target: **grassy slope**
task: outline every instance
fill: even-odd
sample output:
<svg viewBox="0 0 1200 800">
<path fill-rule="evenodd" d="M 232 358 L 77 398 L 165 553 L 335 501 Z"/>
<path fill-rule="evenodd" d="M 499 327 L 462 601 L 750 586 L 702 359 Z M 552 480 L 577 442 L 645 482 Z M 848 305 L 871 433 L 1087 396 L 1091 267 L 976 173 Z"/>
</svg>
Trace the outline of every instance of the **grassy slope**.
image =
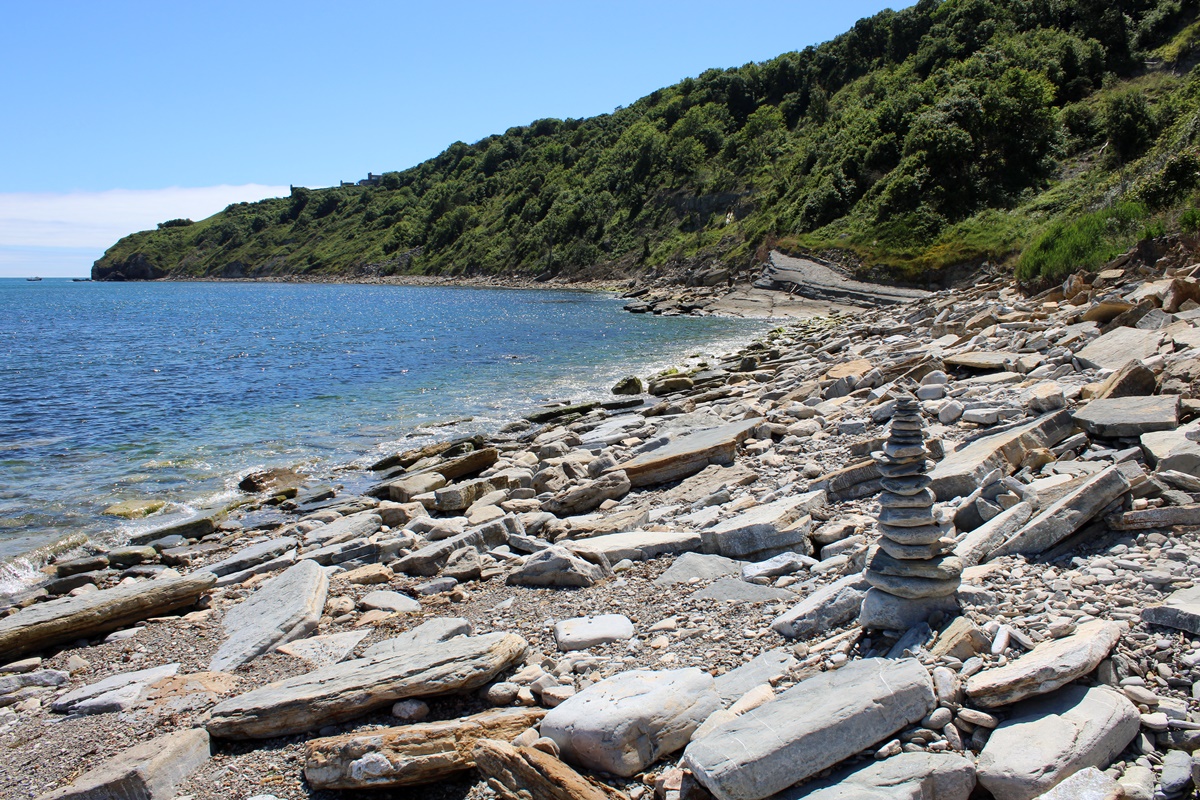
<svg viewBox="0 0 1200 800">
<path fill-rule="evenodd" d="M 1200 48 L 1197 0 L 924 0 L 902 12 L 882 11 L 826 45 L 735 69 L 710 71 L 654 93 L 612 114 L 581 120 L 541 120 L 470 145 L 455 143 L 435 159 L 385 177 L 385 186 L 294 191 L 291 198 L 236 205 L 195 224 L 133 234 L 116 243 L 97 264 L 96 274 L 136 261 L 177 276 L 332 275 L 603 272 L 720 259 L 744 266 L 768 246 L 838 252 L 893 277 L 929 281 L 945 268 L 988 260 L 1012 262 L 1025 279 L 1051 278 L 1080 266 L 1095 266 L 1148 233 L 1196 226 L 1200 73 L 1186 70 Z"/>
</svg>

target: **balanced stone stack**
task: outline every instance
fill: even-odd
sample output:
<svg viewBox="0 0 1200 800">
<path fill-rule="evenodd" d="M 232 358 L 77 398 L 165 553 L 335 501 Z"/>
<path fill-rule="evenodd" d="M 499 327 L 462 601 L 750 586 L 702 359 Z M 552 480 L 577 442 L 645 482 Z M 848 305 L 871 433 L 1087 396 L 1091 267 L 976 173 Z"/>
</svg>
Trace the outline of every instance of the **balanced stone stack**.
<svg viewBox="0 0 1200 800">
<path fill-rule="evenodd" d="M 928 477 L 922 418 L 918 401 L 910 393 L 898 397 L 888 440 L 882 452 L 873 453 L 882 473 L 881 510 L 879 520 L 880 537 L 877 549 L 868 566 L 866 576 L 871 587 L 863 601 L 860 622 L 864 628 L 903 631 L 938 614 L 945 616 L 958 611 L 956 596 L 963 564 L 958 557 L 948 554 L 953 548 L 953 526 L 940 520 L 934 510 L 935 497 Z"/>
</svg>

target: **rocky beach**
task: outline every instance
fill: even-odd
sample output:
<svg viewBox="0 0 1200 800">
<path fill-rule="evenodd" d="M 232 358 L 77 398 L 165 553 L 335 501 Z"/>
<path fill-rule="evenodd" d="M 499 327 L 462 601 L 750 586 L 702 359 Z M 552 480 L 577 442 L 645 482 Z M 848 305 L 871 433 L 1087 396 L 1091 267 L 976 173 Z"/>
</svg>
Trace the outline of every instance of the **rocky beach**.
<svg viewBox="0 0 1200 800">
<path fill-rule="evenodd" d="M 794 319 L 715 365 L 622 380 L 610 400 L 548 406 L 493 431 L 388 454 L 368 469 L 315 475 L 281 467 L 245 476 L 237 501 L 187 515 L 155 515 L 127 545 L 78 549 L 49 563 L 38 585 L 0 598 L 0 796 L 16 798 L 470 798 L 732 800 L 1127 798 L 1161 800 L 1192 796 L 1200 774 L 1192 755 L 1200 740 L 1200 263 L 1181 245 L 1148 264 L 1131 255 L 1032 295 L 1004 274 L 984 273 L 969 287 L 932 293 L 875 288 L 829 276 L 821 264 L 773 255 L 755 289 L 730 290 L 717 273 L 629 286 L 629 311 L 670 315 L 792 308 Z"/>
</svg>

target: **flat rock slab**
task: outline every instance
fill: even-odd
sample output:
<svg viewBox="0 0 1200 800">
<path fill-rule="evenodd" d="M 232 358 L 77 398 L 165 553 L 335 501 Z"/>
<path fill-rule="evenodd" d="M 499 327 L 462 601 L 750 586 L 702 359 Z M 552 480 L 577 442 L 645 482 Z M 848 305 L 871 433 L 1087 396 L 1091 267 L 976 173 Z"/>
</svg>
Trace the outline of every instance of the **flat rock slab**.
<svg viewBox="0 0 1200 800">
<path fill-rule="evenodd" d="M 1005 475 L 1014 472 L 1031 450 L 1051 447 L 1071 434 L 1075 426 L 1070 412 L 1064 409 L 1002 432 L 976 440 L 959 449 L 950 452 L 929 474 L 932 480 L 932 488 L 938 500 L 944 502 L 957 497 L 969 495 L 986 475 L 995 469 L 1001 469 Z"/>
<path fill-rule="evenodd" d="M 699 533 L 692 531 L 646 531 L 636 530 L 609 534 L 578 540 L 569 540 L 562 542 L 568 549 L 591 562 L 598 563 L 605 559 L 612 564 L 624 559 L 637 560 L 649 560 L 659 556 L 697 551 L 701 549 L 701 538 Z"/>
<path fill-rule="evenodd" d="M 1130 490 L 1131 484 L 1122 471 L 1119 464 L 1105 469 L 1089 478 L 1038 514 L 1008 540 L 990 553 L 989 558 L 1019 554 L 1035 555 L 1044 552 L 1073 534 L 1101 512 L 1104 508 Z"/>
<path fill-rule="evenodd" d="M 972 351 L 964 353 L 943 357 L 942 361 L 947 366 L 955 366 L 969 369 L 985 371 L 1009 370 L 1020 361 L 1022 357 L 1020 353 L 1004 351 Z"/>
<path fill-rule="evenodd" d="M 1073 411 L 1074 420 L 1088 433 L 1104 438 L 1137 437 L 1145 433 L 1172 430 L 1177 427 L 1180 397 L 1176 395 L 1158 395 L 1154 396 L 1135 396 L 1092 400 L 1086 405 Z"/>
<path fill-rule="evenodd" d="M 625 777 L 632 776 L 663 756 L 682 748 L 708 715 L 722 707 L 711 676 L 697 667 L 667 671 L 637 670 L 621 673 L 591 685 L 548 712 L 540 725 L 541 734 L 557 742 L 565 761 Z"/>
<path fill-rule="evenodd" d="M 325 725 L 336 724 L 407 698 L 431 696 L 470 690 L 482 686 L 526 656 L 527 642 L 515 634 L 496 633 L 474 637 L 462 637 L 385 657 L 347 661 L 273 683 L 224 701 L 212 709 L 207 729 L 214 736 L 231 739 L 269 738 L 312 730 Z"/>
<path fill-rule="evenodd" d="M 179 662 L 156 667 L 113 675 L 92 684 L 70 691 L 54 701 L 51 707 L 55 713 L 103 713 L 120 710 L 117 706 L 126 705 L 125 698 L 132 694 L 134 701 L 146 686 L 176 674 L 179 668 Z"/>
<path fill-rule="evenodd" d="M 143 545 L 168 536 L 178 535 L 188 539 L 199 539 L 214 532 L 217 526 L 225 517 L 225 510 L 209 510 L 198 513 L 177 515 L 164 520 L 154 528 L 132 534 L 129 538 L 130 545 Z"/>
<path fill-rule="evenodd" d="M 935 706 L 934 688 L 928 672 L 916 659 L 864 659 L 804 680 L 751 713 L 730 720 L 687 747 L 682 762 L 718 800 L 762 800 L 841 761 L 926 716 Z"/>
<path fill-rule="evenodd" d="M 150 617 L 160 616 L 191 605 L 216 582 L 216 576 L 207 572 L 197 572 L 186 576 L 139 581 L 135 583 L 36 604 L 0 620 L 0 662 L 12 661 L 23 655 L 57 645 L 114 631 Z"/>
<path fill-rule="evenodd" d="M 1075 353 L 1076 358 L 1092 366 L 1103 369 L 1117 370 L 1134 360 L 1142 361 L 1151 356 L 1156 354 L 1163 339 L 1163 332 L 1156 330 L 1145 330 L 1128 327 L 1119 327 L 1093 340 Z"/>
<path fill-rule="evenodd" d="M 634 636 L 634 628 L 632 623 L 626 616 L 615 614 L 608 614 L 592 617 L 584 617 L 560 621 L 553 626 L 558 649 L 564 651 L 580 650 L 612 642 L 628 640 Z"/>
<path fill-rule="evenodd" d="M 40 796 L 38 800 L 144 800 L 170 800 L 176 796 L 175 788 L 211 757 L 209 735 L 202 729 L 191 729 L 170 734 L 135 746 L 75 779 L 70 785 Z"/>
<path fill-rule="evenodd" d="M 472 624 L 464 618 L 452 618 L 446 617 L 430 619 L 415 628 L 400 635 L 371 645 L 363 653 L 363 658 L 372 658 L 390 656 L 416 648 L 423 647 L 452 639 L 459 636 L 469 636 L 472 632 Z"/>
<path fill-rule="evenodd" d="M 693 577 L 702 580 L 712 580 L 720 578 L 740 576 L 744 562 L 717 555 L 709 555 L 691 552 L 682 554 L 654 581 L 654 585 L 667 586 L 689 582 Z"/>
<path fill-rule="evenodd" d="M 1023 501 L 1002 512 L 960 538 L 955 545 L 953 553 L 961 559 L 964 566 L 969 567 L 987 561 L 992 552 L 1014 536 L 1021 530 L 1033 515 L 1033 504 Z"/>
<path fill-rule="evenodd" d="M 268 652 L 278 645 L 306 636 L 316 629 L 324 607 L 329 583 L 326 571 L 313 561 L 303 560 L 262 584 L 254 594 L 225 613 L 222 622 L 227 637 L 212 658 L 209 667 L 210 671 L 230 671 Z"/>
<path fill-rule="evenodd" d="M 1163 604 L 1144 608 L 1142 612 L 1142 620 L 1150 624 L 1164 626 L 1200 635 L 1200 585 L 1171 593 Z"/>
<path fill-rule="evenodd" d="M 1001 667 L 977 673 L 969 678 L 966 685 L 966 692 L 975 705 L 986 708 L 1008 705 L 1038 695 L 1049 693 L 1093 671 L 1110 652 L 1125 629 L 1122 624 L 1103 620 L 1095 620 L 1079 626 L 1075 632 L 1063 638 L 1044 642 L 1025 655 Z"/>
<path fill-rule="evenodd" d="M 540 709 L 515 708 L 489 711 L 462 718 L 373 730 L 366 734 L 352 734 L 318 739 L 307 743 L 304 771 L 308 784 L 318 789 L 365 789 L 403 786 L 433 782 L 474 767 L 473 746 L 482 739 L 511 740 L 528 728 L 536 726 L 546 712 Z"/>
<path fill-rule="evenodd" d="M 919 752 L 901 754 L 866 766 L 839 772 L 827 779 L 812 782 L 801 787 L 780 793 L 774 800 L 926 800 L 968 800 L 976 784 L 976 771 L 973 761 L 956 754 Z"/>
<path fill-rule="evenodd" d="M 751 431 L 763 422 L 762 418 L 754 418 L 703 430 L 694 431 L 677 437 L 661 447 L 648 451 L 614 467 L 612 471 L 623 470 L 629 479 L 632 487 L 636 488 L 680 480 L 699 472 L 710 464 L 733 464 L 736 446 L 750 436 Z"/>
<path fill-rule="evenodd" d="M 1136 706 L 1121 693 L 1104 686 L 1091 687 L 1068 686 L 1053 694 L 1025 702 L 1015 707 L 1012 716 L 993 732 L 979 757 L 977 766 L 979 783 L 998 800 L 1030 800 L 1047 791 L 1071 775 L 1088 767 L 1106 768 L 1139 732 L 1140 717 Z"/>
<path fill-rule="evenodd" d="M 853 574 L 844 577 L 814 592 L 772 622 L 771 628 L 787 638 L 804 639 L 836 628 L 853 620 L 858 616 L 865 594 L 870 587 L 863 574 Z"/>
<path fill-rule="evenodd" d="M 421 611 L 421 605 L 417 600 L 399 592 L 388 590 L 376 590 L 367 594 L 359 601 L 362 607 L 371 610 L 380 610 L 395 613 L 417 613 Z"/>
<path fill-rule="evenodd" d="M 454 536 L 434 542 L 400 559 L 390 565 L 394 571 L 407 573 L 411 575 L 430 577 L 437 575 L 453 552 L 463 547 L 470 547 L 482 552 L 506 543 L 510 532 L 524 535 L 524 527 L 515 515 L 507 515 L 506 517 L 486 523 L 478 527 Z"/>
<path fill-rule="evenodd" d="M 203 567 L 203 569 L 220 577 L 245 571 L 255 566 L 275 559 L 299 545 L 296 539 L 289 537 L 281 537 L 257 543 L 243 549 L 231 556 L 219 562 Z"/>
<path fill-rule="evenodd" d="M 315 667 L 321 667 L 337 663 L 345 659 L 363 639 L 369 635 L 370 630 L 361 630 L 313 637 L 290 642 L 276 647 L 277 651 L 303 660 Z"/>
<path fill-rule="evenodd" d="M 762 560 L 788 551 L 811 555 L 813 548 L 808 536 L 812 523 L 804 524 L 803 519 L 813 511 L 825 505 L 826 495 L 822 489 L 779 499 L 751 509 L 700 533 L 703 550 L 707 553 L 746 560 Z"/>
<path fill-rule="evenodd" d="M 365 511 L 342 517 L 306 533 L 304 539 L 306 544 L 325 546 L 347 541 L 369 537 L 380 530 L 382 523 L 382 518 L 373 511 Z"/>
<path fill-rule="evenodd" d="M 796 594 L 786 589 L 765 586 L 749 583 L 739 578 L 722 578 L 693 594 L 691 599 L 703 599 L 743 603 L 790 601 L 796 598 Z"/>
</svg>

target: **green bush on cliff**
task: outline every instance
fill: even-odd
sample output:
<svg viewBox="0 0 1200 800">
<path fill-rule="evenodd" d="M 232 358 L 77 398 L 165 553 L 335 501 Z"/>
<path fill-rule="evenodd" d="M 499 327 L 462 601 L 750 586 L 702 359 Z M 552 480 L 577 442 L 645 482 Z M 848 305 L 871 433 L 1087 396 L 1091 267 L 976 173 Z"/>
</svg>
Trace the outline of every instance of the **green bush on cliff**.
<svg viewBox="0 0 1200 800">
<path fill-rule="evenodd" d="M 1146 58 L 1189 58 L 1199 0 L 922 0 L 906 10 L 879 12 L 828 43 L 737 68 L 708 70 L 610 113 L 582 120 L 542 119 L 469 144 L 456 141 L 437 157 L 405 170 L 384 172 L 378 187 L 295 188 L 288 198 L 234 206 L 195 225 L 133 234 L 112 246 L 97 266 L 117 266 L 136 254 L 175 274 L 218 274 L 233 261 L 263 273 L 559 273 L 593 265 L 654 266 L 680 259 L 724 259 L 743 265 L 765 244 L 851 251 L 866 263 L 915 280 L 953 264 L 1012 259 L 1031 241 L 1020 270 L 1030 278 L 1049 274 L 1077 256 L 1075 244 L 1060 252 L 1048 247 L 1049 231 L 1065 234 L 1133 199 L 1167 214 L 1191 192 L 1190 162 L 1169 166 L 1170 157 L 1197 153 L 1197 75 L 1144 71 Z M 1088 263 L 1113 243 L 1089 251 Z"/>
</svg>

